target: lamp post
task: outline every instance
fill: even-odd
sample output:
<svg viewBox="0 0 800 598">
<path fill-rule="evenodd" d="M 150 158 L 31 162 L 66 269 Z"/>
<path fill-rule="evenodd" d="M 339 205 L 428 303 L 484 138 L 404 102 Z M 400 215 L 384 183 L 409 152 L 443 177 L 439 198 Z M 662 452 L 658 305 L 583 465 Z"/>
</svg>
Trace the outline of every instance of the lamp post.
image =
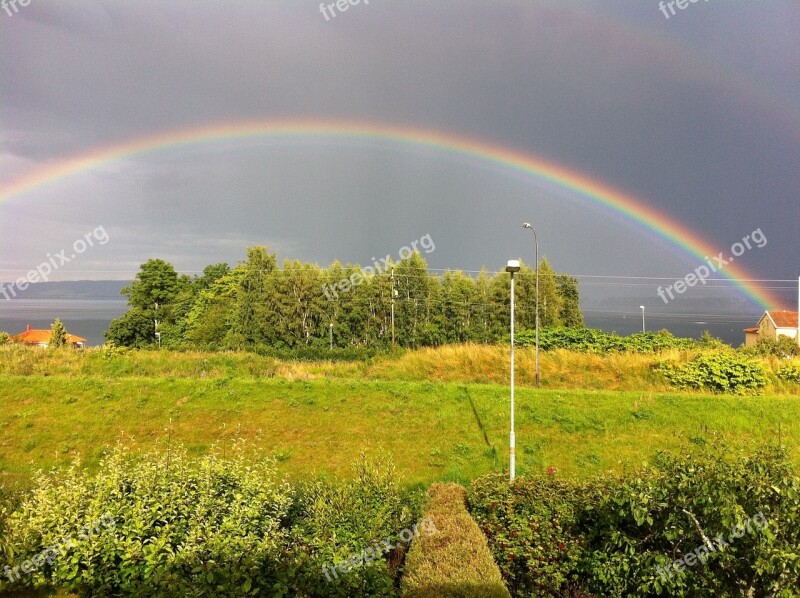
<svg viewBox="0 0 800 598">
<path fill-rule="evenodd" d="M 536 388 L 540 387 L 539 347 L 539 329 L 540 325 L 539 312 L 539 248 L 537 233 L 530 223 L 523 223 L 523 228 L 531 230 L 534 234 L 535 246 L 536 289 L 535 338 L 535 376 Z"/>
<path fill-rule="evenodd" d="M 510 479 L 512 482 L 515 478 L 515 370 L 515 341 L 514 337 L 515 327 L 515 284 L 514 274 L 520 270 L 520 264 L 519 260 L 509 260 L 505 270 L 510 273 L 510 332 L 511 336 L 510 347 L 510 412 Z"/>
<path fill-rule="evenodd" d="M 644 333 L 646 332 L 645 319 L 645 306 L 641 305 L 640 308 L 642 312 L 642 332 Z"/>
</svg>

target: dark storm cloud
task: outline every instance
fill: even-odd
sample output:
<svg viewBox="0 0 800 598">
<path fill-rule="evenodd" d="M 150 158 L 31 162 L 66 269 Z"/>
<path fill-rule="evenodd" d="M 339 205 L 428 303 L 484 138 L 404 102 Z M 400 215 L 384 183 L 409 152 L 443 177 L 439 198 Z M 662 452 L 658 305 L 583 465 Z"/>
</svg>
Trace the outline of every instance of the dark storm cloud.
<svg viewBox="0 0 800 598">
<path fill-rule="evenodd" d="M 481 138 L 542 155 L 628 190 L 725 246 L 760 225 L 770 238 L 769 249 L 745 258 L 764 278 L 794 276 L 788 264 L 800 257 L 795 241 L 800 124 L 800 55 L 795 44 L 798 18 L 794 3 L 746 4 L 698 3 L 667 22 L 655 2 L 395 2 L 373 0 L 325 22 L 315 2 L 34 2 L 18 14 L 2 20 L 0 176 L 4 182 L 53 158 L 160 131 L 229 120 L 290 117 L 363 119 L 433 128 Z M 190 271 L 219 260 L 237 261 L 248 244 L 267 243 L 287 256 L 327 263 L 336 258 L 364 262 L 430 232 L 438 244 L 429 261 L 436 267 L 495 267 L 529 249 L 519 224 L 525 218 L 537 220 L 555 266 L 578 273 L 682 275 L 693 261 L 626 222 L 554 188 L 437 154 L 413 153 L 401 148 L 310 142 L 302 145 L 228 144 L 132 157 L 0 206 L 4 269 L 21 270 L 89 223 L 119 231 L 113 261 L 128 267 L 157 254 Z M 38 241 L 20 232 L 18 218 L 38 218 L 43 233 Z"/>
</svg>

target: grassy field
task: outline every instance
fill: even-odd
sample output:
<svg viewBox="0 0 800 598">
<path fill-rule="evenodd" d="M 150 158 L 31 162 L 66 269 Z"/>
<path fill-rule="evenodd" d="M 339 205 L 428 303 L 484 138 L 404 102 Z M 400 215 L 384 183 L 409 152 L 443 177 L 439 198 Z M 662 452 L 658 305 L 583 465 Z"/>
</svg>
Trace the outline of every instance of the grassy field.
<svg viewBox="0 0 800 598">
<path fill-rule="evenodd" d="M 97 373 L 89 378 L 63 374 L 22 376 L 0 375 L 4 395 L 0 421 L 0 482 L 10 488 L 25 488 L 35 468 L 62 467 L 80 455 L 87 466 L 94 467 L 104 451 L 119 441 L 143 449 L 180 442 L 199 455 L 217 442 L 223 446 L 241 437 L 250 440 L 252 449 L 276 457 L 282 471 L 292 478 L 329 473 L 344 474 L 361 453 L 391 453 L 405 484 L 425 484 L 435 481 L 464 481 L 508 465 L 508 389 L 505 385 L 393 380 L 362 381 L 330 377 L 302 379 L 217 376 L 195 377 L 119 377 Z M 800 437 L 800 398 L 793 396 L 730 397 L 664 392 L 621 392 L 519 388 L 517 406 L 518 472 L 555 467 L 561 474 L 580 477 L 601 471 L 633 467 L 662 450 L 714 441 L 714 433 L 738 440 L 753 438 L 778 441 L 779 429 L 783 441 L 796 445 Z M 357 369 L 362 364 L 344 364 Z"/>
<path fill-rule="evenodd" d="M 0 375 L 23 376 L 52 376 L 87 379 L 152 378 L 240 378 L 249 379 L 280 378 L 288 380 L 326 380 L 331 379 L 432 382 L 507 385 L 509 377 L 509 347 L 478 345 L 458 345 L 399 352 L 395 355 L 382 355 L 366 361 L 315 362 L 289 361 L 247 353 L 219 353 L 138 351 L 117 355 L 96 349 L 85 351 L 44 351 L 11 345 L 0 347 Z M 641 391 L 651 392 L 670 391 L 669 384 L 651 371 L 654 364 L 664 361 L 686 362 L 700 351 L 667 351 L 657 354 L 638 354 L 632 353 L 601 355 L 557 350 L 540 354 L 542 387 L 553 389 Z M 781 359 L 762 359 L 770 382 L 764 394 L 788 394 L 800 396 L 800 385 L 780 381 L 774 373 L 785 364 Z M 532 386 L 534 382 L 534 349 L 518 348 L 516 359 L 518 384 Z"/>
</svg>

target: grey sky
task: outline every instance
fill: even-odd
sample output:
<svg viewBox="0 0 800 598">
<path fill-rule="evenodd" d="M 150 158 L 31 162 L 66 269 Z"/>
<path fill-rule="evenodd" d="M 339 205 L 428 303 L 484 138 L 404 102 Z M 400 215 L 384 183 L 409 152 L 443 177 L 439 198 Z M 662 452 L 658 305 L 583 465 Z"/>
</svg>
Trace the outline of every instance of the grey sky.
<svg viewBox="0 0 800 598">
<path fill-rule="evenodd" d="M 800 274 L 797 227 L 800 178 L 800 10 L 797 2 L 698 2 L 666 20 L 655 1 L 552 2 L 516 1 L 405 2 L 370 0 L 326 22 L 315 1 L 33 1 L 11 16 L 0 10 L 0 187 L 53 161 L 99 147 L 169 130 L 244 119 L 293 118 L 362 120 L 441 131 L 536 154 L 622 189 L 691 227 L 723 250 L 760 226 L 770 244 L 748 253 L 740 261 L 759 279 L 791 279 Z M 334 259 L 365 263 L 430 233 L 437 250 L 427 258 L 433 268 L 499 269 L 511 256 L 533 261 L 531 240 L 520 227 L 524 219 L 537 223 L 544 252 L 558 270 L 576 274 L 683 277 L 698 261 L 603 207 L 538 180 L 441 153 L 392 144 L 295 138 L 290 142 L 262 139 L 181 147 L 109 163 L 0 203 L 0 280 L 14 279 L 101 224 L 112 239 L 63 267 L 52 279 L 128 279 L 145 259 L 161 256 L 183 271 L 197 271 L 212 262 L 241 260 L 248 245 L 267 244 L 282 257 L 328 263 Z M 585 283 L 582 294 L 589 299 L 634 292 L 657 299 L 652 283 L 625 287 Z M 696 290 L 693 299 L 712 297 L 708 290 Z"/>
</svg>

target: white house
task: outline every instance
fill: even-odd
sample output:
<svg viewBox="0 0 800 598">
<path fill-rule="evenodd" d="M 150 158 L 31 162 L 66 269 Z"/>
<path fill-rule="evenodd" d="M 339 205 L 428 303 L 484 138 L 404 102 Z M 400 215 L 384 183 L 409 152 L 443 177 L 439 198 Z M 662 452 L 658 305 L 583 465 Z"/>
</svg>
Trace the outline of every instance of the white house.
<svg viewBox="0 0 800 598">
<path fill-rule="evenodd" d="M 779 336 L 785 336 L 797 340 L 800 345 L 800 336 L 798 333 L 798 312 L 794 311 L 766 311 L 762 316 L 758 323 L 758 327 L 745 329 L 745 346 L 753 346 L 762 338 L 777 340 Z"/>
</svg>

